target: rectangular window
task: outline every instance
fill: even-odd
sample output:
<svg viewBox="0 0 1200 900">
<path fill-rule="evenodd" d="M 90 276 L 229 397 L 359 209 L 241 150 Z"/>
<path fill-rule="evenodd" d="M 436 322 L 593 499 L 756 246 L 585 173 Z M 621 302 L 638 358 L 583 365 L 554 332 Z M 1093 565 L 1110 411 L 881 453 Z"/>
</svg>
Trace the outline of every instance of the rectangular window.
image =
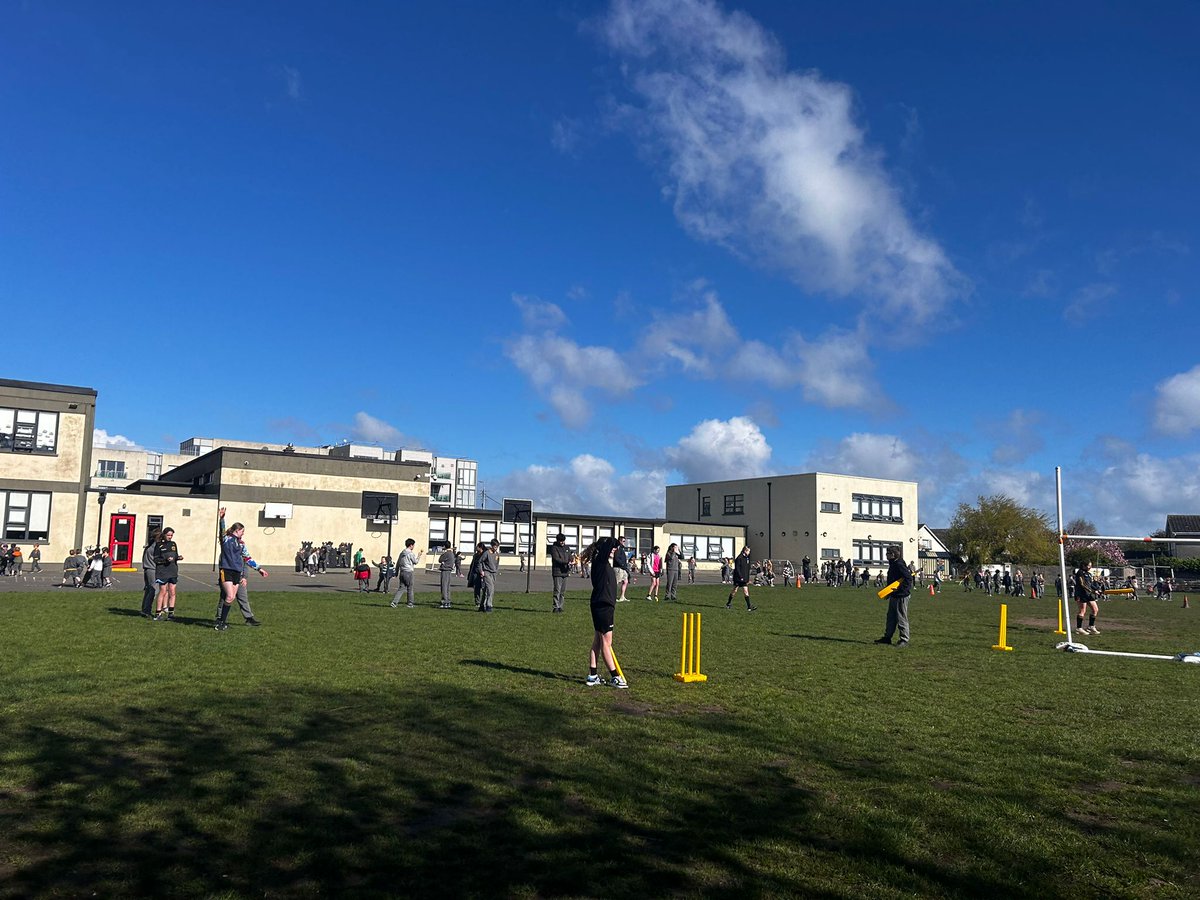
<svg viewBox="0 0 1200 900">
<path fill-rule="evenodd" d="M 474 520 L 462 520 L 459 524 L 459 547 L 462 552 L 469 554 L 474 552 L 477 542 L 477 522 Z"/>
<path fill-rule="evenodd" d="M 475 508 L 476 498 L 476 493 L 474 488 L 469 488 L 459 487 L 456 500 L 457 507 L 466 508 Z"/>
<path fill-rule="evenodd" d="M 595 542 L 596 538 L 596 526 L 581 526 L 580 531 L 580 547 L 585 548 Z"/>
<path fill-rule="evenodd" d="M 147 515 L 147 524 L 148 534 L 156 529 L 160 531 L 163 527 L 164 521 L 164 517 L 160 515 Z"/>
<path fill-rule="evenodd" d="M 886 554 L 888 547 L 901 546 L 894 542 L 854 540 L 854 562 L 860 564 L 866 564 L 878 566 L 887 566 Z"/>
<path fill-rule="evenodd" d="M 429 520 L 429 535 L 427 547 L 431 550 L 439 550 L 444 549 L 448 542 L 447 538 L 448 530 L 448 520 L 444 518 L 435 518 L 431 517 Z"/>
<path fill-rule="evenodd" d="M 821 548 L 821 559 L 832 559 L 836 560 L 842 557 L 839 550 L 835 548 Z"/>
<path fill-rule="evenodd" d="M 836 513 L 840 513 L 840 502 L 821 501 L 821 512 Z"/>
<path fill-rule="evenodd" d="M 517 546 L 516 531 L 516 524 L 511 522 L 502 522 L 499 525 L 499 539 L 501 552 L 511 554 L 524 549 Z"/>
<path fill-rule="evenodd" d="M 612 526 L 599 526 L 597 529 L 597 538 L 609 537 L 613 537 L 613 530 Z"/>
<path fill-rule="evenodd" d="M 147 453 L 146 470 L 146 476 L 148 480 L 156 480 L 162 475 L 162 453 Z"/>
<path fill-rule="evenodd" d="M 473 467 L 468 467 L 460 464 L 457 469 L 456 474 L 456 481 L 458 485 L 474 487 L 476 483 L 476 469 Z"/>
<path fill-rule="evenodd" d="M 5 540 L 28 541 L 32 540 L 47 541 L 49 537 L 51 494 L 47 492 L 13 492 L 0 492 L 0 522 L 3 526 L 2 533 Z"/>
<path fill-rule="evenodd" d="M 707 517 L 711 516 L 711 497 L 702 497 L 701 504 L 701 517 Z"/>
<path fill-rule="evenodd" d="M 480 521 L 479 526 L 479 541 L 490 546 L 491 541 L 497 539 L 497 521 L 492 520 Z"/>
<path fill-rule="evenodd" d="M 723 558 L 732 558 L 734 554 L 734 542 L 732 537 L 716 537 L 710 536 L 704 539 L 707 543 L 707 552 L 702 556 L 697 553 L 697 559 L 706 559 L 710 561 L 719 561 Z M 697 538 L 698 542 L 702 539 Z"/>
<path fill-rule="evenodd" d="M 903 523 L 903 515 L 902 498 L 883 496 L 853 494 L 854 512 L 851 517 L 855 520 Z"/>
<path fill-rule="evenodd" d="M 724 515 L 740 515 L 744 514 L 744 494 L 724 495 Z"/>
<path fill-rule="evenodd" d="M 103 478 L 109 478 L 122 479 L 126 477 L 125 462 L 117 460 L 98 460 L 97 476 Z"/>
<path fill-rule="evenodd" d="M 57 445 L 58 413 L 10 408 L 0 408 L 0 451 L 5 451 L 46 454 L 55 454 Z"/>
</svg>

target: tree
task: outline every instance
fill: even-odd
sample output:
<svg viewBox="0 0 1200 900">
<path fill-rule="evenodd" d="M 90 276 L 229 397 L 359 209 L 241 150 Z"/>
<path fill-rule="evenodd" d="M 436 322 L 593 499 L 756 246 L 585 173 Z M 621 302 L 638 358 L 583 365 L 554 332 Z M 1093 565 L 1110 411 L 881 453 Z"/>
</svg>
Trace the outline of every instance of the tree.
<svg viewBox="0 0 1200 900">
<path fill-rule="evenodd" d="M 1117 543 L 1110 541 L 1072 539 L 1067 541 L 1064 549 L 1067 562 L 1074 568 L 1079 568 L 1085 562 L 1095 565 L 1103 565 L 1109 567 L 1126 565 L 1127 561 L 1121 547 Z M 1080 535 L 1094 535 L 1098 533 L 1093 523 L 1086 519 L 1078 518 L 1068 523 L 1065 530 L 1067 534 Z"/>
<path fill-rule="evenodd" d="M 969 565 L 976 566 L 985 563 L 1017 563 L 1049 565 L 1057 560 L 1056 536 L 1043 513 L 1021 506 L 1008 496 L 994 495 L 990 497 L 979 497 L 977 506 L 960 504 L 952 520 L 949 531 L 949 548 L 966 556 Z"/>
</svg>

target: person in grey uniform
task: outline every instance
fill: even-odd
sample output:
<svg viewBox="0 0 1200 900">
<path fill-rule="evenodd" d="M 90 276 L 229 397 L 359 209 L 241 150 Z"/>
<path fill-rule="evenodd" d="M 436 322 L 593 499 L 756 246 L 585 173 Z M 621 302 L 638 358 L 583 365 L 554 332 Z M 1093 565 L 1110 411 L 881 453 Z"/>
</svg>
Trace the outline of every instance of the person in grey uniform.
<svg viewBox="0 0 1200 900">
<path fill-rule="evenodd" d="M 553 613 L 563 613 L 563 601 L 566 583 L 570 573 L 571 550 L 565 543 L 565 534 L 559 533 L 556 537 L 555 542 L 550 548 L 550 553 L 552 569 L 553 595 Z"/>
<path fill-rule="evenodd" d="M 261 622 L 254 617 L 248 598 L 248 585 L 244 567 L 235 594 L 236 601 L 247 625 L 255 627 L 261 626 Z M 261 577 L 268 577 L 268 572 L 253 559 L 245 544 L 243 537 L 236 538 L 245 566 L 257 570 Z M 219 579 L 219 592 L 215 623 L 219 630 L 224 630 L 223 625 L 227 620 L 228 606 L 225 601 L 225 595 Z M 226 507 L 218 509 L 219 517 L 219 530 L 222 535 L 226 532 L 225 523 Z"/>
<path fill-rule="evenodd" d="M 453 546 L 448 546 L 439 557 L 439 565 L 441 600 L 439 608 L 448 609 L 452 608 L 451 595 L 451 585 L 455 571 L 457 554 Z"/>
<path fill-rule="evenodd" d="M 415 568 L 420 562 L 418 554 L 414 550 L 415 540 L 410 538 L 405 541 L 405 548 L 399 555 L 396 562 L 397 572 L 398 588 L 390 605 L 394 608 L 398 608 L 402 594 L 407 596 L 407 608 L 414 608 L 414 588 Z"/>
<path fill-rule="evenodd" d="M 144 582 L 144 589 L 142 601 L 141 614 L 142 618 L 153 618 L 154 602 L 157 592 L 157 586 L 155 582 L 155 571 L 154 548 L 160 536 L 160 531 L 157 527 L 150 531 L 144 550 L 141 563 Z"/>
<path fill-rule="evenodd" d="M 667 549 L 665 565 L 665 601 L 677 601 L 677 589 L 682 573 L 682 563 L 677 544 L 671 543 Z"/>
<path fill-rule="evenodd" d="M 493 540 L 487 550 L 482 554 L 479 567 L 479 579 L 481 584 L 480 611 L 488 613 L 493 612 L 493 599 L 495 591 L 495 580 L 499 570 L 499 541 Z"/>
</svg>

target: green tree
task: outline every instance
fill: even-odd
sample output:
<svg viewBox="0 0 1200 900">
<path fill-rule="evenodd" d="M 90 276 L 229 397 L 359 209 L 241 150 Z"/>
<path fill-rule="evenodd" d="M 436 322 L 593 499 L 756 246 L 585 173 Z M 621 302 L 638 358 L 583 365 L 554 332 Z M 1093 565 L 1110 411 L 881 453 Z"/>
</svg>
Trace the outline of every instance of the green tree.
<svg viewBox="0 0 1200 900">
<path fill-rule="evenodd" d="M 1070 568 L 1079 568 L 1085 561 L 1095 566 L 1101 562 L 1101 554 L 1095 542 L 1084 542 L 1076 540 L 1067 541 L 1065 549 L 1065 557 Z M 1094 524 L 1085 518 L 1075 518 L 1066 525 L 1065 533 L 1075 535 L 1094 535 L 1098 533 Z"/>
<path fill-rule="evenodd" d="M 1056 536 L 1043 513 L 1022 506 L 1006 495 L 994 495 L 990 497 L 979 497 L 977 505 L 960 504 L 952 520 L 949 531 L 950 549 L 966 556 L 970 566 L 977 566 L 984 563 L 1017 563 L 1049 565 L 1057 561 Z"/>
</svg>

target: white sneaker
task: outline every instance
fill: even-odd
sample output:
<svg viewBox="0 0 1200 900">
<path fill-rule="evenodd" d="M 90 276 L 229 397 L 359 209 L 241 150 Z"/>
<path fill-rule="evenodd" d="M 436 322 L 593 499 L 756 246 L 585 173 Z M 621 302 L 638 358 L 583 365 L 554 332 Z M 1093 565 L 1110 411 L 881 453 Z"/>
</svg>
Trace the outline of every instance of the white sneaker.
<svg viewBox="0 0 1200 900">
<path fill-rule="evenodd" d="M 1089 626 L 1089 633 L 1093 635 L 1097 635 L 1100 633 L 1098 628 L 1095 625 Z"/>
<path fill-rule="evenodd" d="M 598 675 L 589 675 L 584 683 L 589 687 L 594 686 L 600 686 L 604 684 L 603 679 Z"/>
<path fill-rule="evenodd" d="M 614 675 L 611 682 L 612 687 L 620 689 L 628 689 L 629 685 L 623 677 L 619 675 Z"/>
<path fill-rule="evenodd" d="M 1086 635 L 1091 633 L 1086 626 L 1081 626 L 1076 629 L 1077 633 Z"/>
</svg>

